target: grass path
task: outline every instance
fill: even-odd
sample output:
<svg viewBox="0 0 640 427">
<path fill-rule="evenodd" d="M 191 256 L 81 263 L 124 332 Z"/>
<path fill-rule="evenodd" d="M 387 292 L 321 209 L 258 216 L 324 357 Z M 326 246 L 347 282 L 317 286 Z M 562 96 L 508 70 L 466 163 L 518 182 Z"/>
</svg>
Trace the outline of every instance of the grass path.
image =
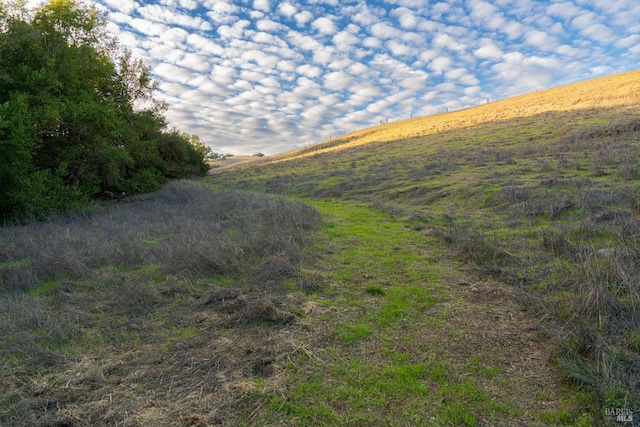
<svg viewBox="0 0 640 427">
<path fill-rule="evenodd" d="M 535 321 L 515 303 L 511 290 L 493 282 L 475 282 L 450 260 L 436 239 L 413 230 L 400 220 L 366 206 L 345 202 L 307 201 L 325 216 L 324 236 L 328 242 L 327 254 L 317 272 L 330 284 L 316 299 L 317 311 L 305 320 L 312 336 L 323 337 L 308 345 L 309 357 L 305 362 L 291 363 L 287 368 L 285 382 L 280 390 L 263 396 L 269 403 L 259 417 L 264 423 L 288 421 L 292 424 L 405 425 L 474 425 L 488 422 L 492 425 L 507 425 L 519 420 L 530 424 L 574 424 L 579 416 L 575 411 L 579 396 L 564 397 L 556 376 L 548 364 L 548 347 L 536 329 Z"/>
</svg>

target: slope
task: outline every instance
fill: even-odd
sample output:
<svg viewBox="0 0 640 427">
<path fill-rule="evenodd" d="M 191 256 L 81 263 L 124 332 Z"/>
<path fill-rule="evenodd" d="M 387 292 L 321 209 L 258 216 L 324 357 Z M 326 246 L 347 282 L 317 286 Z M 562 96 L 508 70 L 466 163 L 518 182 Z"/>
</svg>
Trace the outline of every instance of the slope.
<svg viewBox="0 0 640 427">
<path fill-rule="evenodd" d="M 325 263 L 315 272 L 327 280 L 329 288 L 316 296 L 318 303 L 338 312 L 328 325 L 342 341 L 331 340 L 316 350 L 332 355 L 321 362 L 312 359 L 294 373 L 280 397 L 269 396 L 279 414 L 293 419 L 365 422 L 369 411 L 379 417 L 386 403 L 371 404 L 391 395 L 389 381 L 400 377 L 426 387 L 409 388 L 397 401 L 428 402 L 422 412 L 412 405 L 405 412 L 387 401 L 387 423 L 401 422 L 471 424 L 485 421 L 489 423 L 593 424 L 611 422 L 610 414 L 640 407 L 639 377 L 640 326 L 637 319 L 640 246 L 635 241 L 640 232 L 640 72 L 634 71 L 525 95 L 451 113 L 383 125 L 214 174 L 208 180 L 212 185 L 278 193 L 305 199 L 325 213 L 330 251 Z M 443 368 L 447 375 L 439 376 L 433 364 Z M 401 223 L 410 237 L 394 227 Z M 268 420 L 274 414 L 259 412 Z"/>
</svg>

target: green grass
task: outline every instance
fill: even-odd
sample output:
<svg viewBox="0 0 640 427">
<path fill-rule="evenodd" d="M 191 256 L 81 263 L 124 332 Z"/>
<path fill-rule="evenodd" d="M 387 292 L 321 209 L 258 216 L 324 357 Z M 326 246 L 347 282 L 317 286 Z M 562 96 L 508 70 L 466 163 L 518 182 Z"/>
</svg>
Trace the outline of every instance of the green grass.
<svg viewBox="0 0 640 427">
<path fill-rule="evenodd" d="M 216 192 L 185 183 L 171 185 L 157 194 L 71 218 L 0 229 L 0 368 L 0 424 L 189 425 L 603 425 L 605 409 L 633 408 L 637 400 L 639 329 L 637 316 L 640 192 L 638 73 L 519 97 L 463 111 L 376 127 L 295 152 L 219 170 L 201 182 Z"/>
<path fill-rule="evenodd" d="M 211 177 L 208 181 L 258 191 L 272 191 L 305 200 L 326 215 L 326 240 L 342 247 L 325 262 L 334 267 L 323 273 L 332 283 L 328 291 L 334 305 L 360 314 L 338 328 L 342 344 L 368 351 L 387 347 L 393 332 L 403 341 L 415 339 L 415 324 L 444 329 L 451 339 L 462 340 L 471 332 L 460 325 L 449 329 L 458 309 L 466 306 L 457 289 L 442 284 L 444 278 L 473 276 L 472 281 L 497 281 L 506 285 L 542 333 L 550 354 L 555 401 L 553 409 L 518 407 L 516 396 L 482 396 L 485 390 L 478 386 L 478 399 L 472 398 L 473 383 L 461 381 L 449 392 L 462 408 L 471 405 L 471 412 L 442 411 L 437 419 L 445 423 L 473 425 L 481 417 L 519 417 L 525 412 L 541 423 L 602 423 L 602 407 L 630 405 L 635 398 L 627 393 L 640 375 L 627 361 L 638 356 L 634 332 L 640 325 L 629 315 L 638 304 L 640 293 L 632 285 L 640 273 L 631 260 L 639 251 L 632 238 L 638 231 L 640 176 L 636 159 L 640 157 L 638 107 L 622 97 L 608 103 L 606 93 L 597 99 L 604 105 L 584 104 L 586 91 L 575 96 L 569 89 L 552 100 L 536 94 L 543 102 L 572 105 L 500 120 L 484 119 L 481 108 L 450 117 L 461 122 L 477 117 L 477 124 L 434 133 L 424 132 L 407 139 L 399 136 L 428 122 L 414 121 L 355 134 L 308 151 L 279 156 L 277 160 Z M 480 382 L 504 382 L 506 374 L 498 363 L 474 364 L 468 358 L 455 365 L 453 373 Z M 600 339 L 607 343 L 607 370 L 598 368 L 598 356 L 590 351 Z M 374 376 L 376 356 L 365 351 L 360 357 Z M 613 250 L 618 254 L 611 263 L 595 256 L 600 249 Z M 441 360 L 446 344 L 439 342 L 430 357 Z M 473 305 L 473 309 L 492 310 L 491 302 Z M 488 115 L 500 116 L 498 105 L 486 109 Z M 449 116 L 432 118 L 436 127 Z M 515 109 L 537 108 L 535 101 Z M 492 350 L 497 360 L 500 348 Z"/>
<path fill-rule="evenodd" d="M 450 273 L 450 266 L 430 250 L 439 246 L 437 239 L 418 234 L 402 220 L 393 218 L 387 213 L 358 203 L 311 200 L 310 204 L 324 213 L 323 241 L 327 242 L 326 255 L 322 258 L 323 274 L 330 282 L 330 286 L 317 296 L 324 307 L 331 307 L 336 315 L 324 318 L 324 327 L 334 330 L 335 335 L 318 354 L 318 358 L 303 358 L 287 368 L 287 382 L 282 390 L 261 394 L 269 403 L 267 409 L 258 411 L 255 421 L 264 424 L 278 423 L 311 425 L 372 423 L 376 424 L 475 425 L 479 419 L 517 419 L 524 414 L 519 401 L 510 401 L 511 396 L 494 393 L 505 379 L 498 367 L 480 363 L 477 355 L 462 356 L 449 349 L 447 322 L 452 304 L 467 306 L 467 302 L 458 299 L 442 283 L 442 276 Z"/>
</svg>

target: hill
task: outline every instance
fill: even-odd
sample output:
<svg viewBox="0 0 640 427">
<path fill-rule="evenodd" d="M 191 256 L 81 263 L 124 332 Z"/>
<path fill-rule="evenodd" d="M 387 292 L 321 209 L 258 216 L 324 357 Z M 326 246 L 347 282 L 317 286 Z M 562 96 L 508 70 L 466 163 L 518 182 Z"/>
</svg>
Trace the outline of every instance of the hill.
<svg viewBox="0 0 640 427">
<path fill-rule="evenodd" d="M 444 350 L 444 359 L 463 365 L 473 359 L 496 370 L 501 380 L 485 386 L 495 388 L 478 400 L 500 400 L 515 411 L 502 413 L 483 404 L 472 404 L 459 395 L 449 398 L 468 409 L 468 419 L 513 422 L 523 415 L 543 424 L 607 423 L 613 408 L 627 412 L 640 406 L 638 359 L 640 339 L 637 316 L 640 248 L 636 240 L 640 232 L 640 71 L 634 71 L 537 92 L 458 111 L 382 125 L 349 134 L 302 149 L 262 159 L 260 163 L 229 169 L 209 180 L 214 185 L 283 194 L 304 199 L 336 222 L 353 221 L 347 230 L 356 230 L 371 217 L 380 222 L 368 231 L 385 239 L 398 251 L 413 248 L 404 257 L 428 254 L 438 278 L 412 281 L 402 277 L 412 261 L 379 255 L 385 246 L 369 248 L 374 253 L 357 255 L 372 237 L 360 236 L 344 242 L 342 263 L 350 264 L 350 272 L 332 280 L 333 293 L 346 288 L 364 294 L 377 288 L 389 300 L 388 283 L 407 282 L 408 289 L 392 291 L 411 301 L 414 288 L 446 289 L 453 312 L 441 334 L 463 337 L 477 360 L 460 348 Z M 381 375 L 385 368 L 374 368 L 367 350 L 384 353 L 392 334 L 371 322 L 385 308 L 367 298 L 358 301 L 363 313 L 344 320 L 368 330 L 358 345 L 364 359 L 354 359 Z M 550 395 L 533 402 L 504 384 L 512 380 L 531 397 L 533 371 L 545 372 L 545 379 L 536 379 Z M 420 314 L 405 317 L 415 327 L 393 332 L 426 345 L 434 338 L 418 326 L 424 320 Z M 399 221 L 412 229 L 417 240 L 400 244 L 384 228 Z M 413 346 L 403 351 L 412 362 L 443 358 Z M 326 399 L 322 407 L 333 413 L 361 413 L 351 405 Z M 309 390 L 291 407 L 318 398 Z M 517 347 L 505 359 L 505 340 Z M 367 273 L 374 265 L 388 265 L 384 272 Z M 331 376 L 335 388 L 346 387 L 343 380 Z M 467 422 L 463 415 L 447 419 L 455 424 Z M 462 303 L 472 289 L 472 303 Z M 518 370 L 517 379 L 508 375 L 509 369 Z M 493 323 L 485 315 L 497 310 Z M 439 338 L 436 346 L 449 347 Z M 529 357 L 541 359 L 531 366 Z M 340 304 L 330 298 L 326 305 Z M 470 373 L 458 371 L 459 379 Z M 487 350 L 487 341 L 497 343 Z M 505 301 L 518 301 L 514 307 Z"/>
<path fill-rule="evenodd" d="M 632 72 L 520 96 L 460 111 L 377 126 L 299 150 L 218 168 L 198 182 L 172 182 L 159 192 L 93 205 L 81 212 L 60 214 L 46 221 L 0 227 L 0 425 L 152 425 L 156 426 L 353 425 L 509 426 L 514 425 L 616 425 L 616 416 L 638 419 L 640 372 L 640 289 L 640 72 Z"/>
</svg>

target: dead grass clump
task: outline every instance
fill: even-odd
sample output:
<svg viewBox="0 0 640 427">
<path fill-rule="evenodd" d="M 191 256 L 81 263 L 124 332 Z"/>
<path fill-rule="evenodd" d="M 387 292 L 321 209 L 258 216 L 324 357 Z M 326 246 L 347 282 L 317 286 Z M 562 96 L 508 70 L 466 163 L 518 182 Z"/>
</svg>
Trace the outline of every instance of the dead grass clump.
<svg viewBox="0 0 640 427">
<path fill-rule="evenodd" d="M 510 203 L 521 203 L 528 199 L 531 195 L 531 190 L 529 189 L 513 185 L 505 185 L 497 192 L 492 195 L 487 201 L 487 205 L 492 206 L 503 203 L 503 202 Z"/>
<path fill-rule="evenodd" d="M 579 190 L 593 186 L 594 182 L 588 178 L 573 178 L 559 177 L 555 177 L 547 178 L 540 182 L 539 186 L 547 188 L 564 187 L 573 190 Z"/>
<path fill-rule="evenodd" d="M 570 243 L 563 235 L 558 232 L 551 230 L 545 230 L 542 234 L 541 248 L 545 251 L 550 252 L 558 256 L 573 260 L 577 259 L 580 252 L 579 248 Z"/>
<path fill-rule="evenodd" d="M 295 318 L 292 313 L 283 307 L 279 300 L 273 297 L 263 297 L 255 299 L 248 297 L 243 299 L 239 309 L 230 315 L 230 316 L 224 323 L 234 325 L 261 322 L 283 324 L 291 323 Z"/>
<path fill-rule="evenodd" d="M 534 197 L 529 200 L 512 205 L 511 212 L 512 216 L 525 216 L 531 218 L 541 216 L 545 216 L 551 219 L 555 219 L 559 217 L 564 213 L 573 209 L 575 205 L 567 196 L 560 194 L 556 194 L 554 195 L 545 195 Z"/>
<path fill-rule="evenodd" d="M 457 159 L 449 153 L 446 154 L 442 153 L 437 153 L 429 158 L 433 161 L 424 164 L 421 166 L 413 169 L 410 175 L 411 179 L 421 179 L 435 176 L 455 171 L 459 169 L 461 165 Z"/>
<path fill-rule="evenodd" d="M 630 159 L 625 159 L 619 167 L 618 172 L 622 178 L 628 181 L 632 181 L 636 180 L 640 178 L 640 165 L 634 162 Z"/>
<path fill-rule="evenodd" d="M 435 235 L 439 237 L 448 245 L 453 248 L 460 257 L 467 262 L 472 262 L 478 266 L 493 266 L 495 267 L 509 263 L 514 258 L 508 253 L 499 247 L 496 239 L 487 237 L 485 234 L 477 230 L 452 228 L 450 229 L 439 229 L 434 231 Z"/>
<path fill-rule="evenodd" d="M 403 214 L 404 210 L 399 206 L 397 204 L 386 202 L 381 199 L 377 197 L 368 197 L 367 199 L 373 208 L 381 211 L 386 212 L 395 217 Z"/>
<path fill-rule="evenodd" d="M 239 288 L 233 287 L 223 287 L 214 285 L 210 285 L 206 293 L 200 298 L 199 303 L 201 305 L 205 305 L 218 303 L 222 303 L 239 298 L 243 291 Z"/>
<path fill-rule="evenodd" d="M 235 288 L 214 286 L 199 299 L 199 306 L 211 306 L 221 314 L 221 321 L 224 325 L 231 326 L 252 323 L 270 323 L 287 324 L 295 320 L 291 305 L 293 301 L 284 294 L 267 293 L 262 289 L 255 287 Z"/>
<path fill-rule="evenodd" d="M 561 144 L 574 144 L 598 139 L 619 137 L 640 131 L 640 119 L 635 117 L 612 121 L 601 125 L 596 125 L 582 128 L 578 131 L 564 138 L 561 142 Z"/>
<path fill-rule="evenodd" d="M 290 257 L 283 256 L 282 254 L 276 254 L 264 258 L 256 265 L 252 268 L 252 272 L 248 278 L 248 282 L 253 286 L 263 288 L 273 288 L 275 284 L 281 283 L 285 280 L 293 277 L 297 274 L 298 270 L 297 266 L 299 262 L 293 263 Z"/>
<path fill-rule="evenodd" d="M 595 223 L 614 221 L 628 218 L 632 215 L 628 211 L 616 209 L 608 209 L 593 215 L 592 220 Z"/>
<path fill-rule="evenodd" d="M 603 209 L 611 208 L 612 206 L 625 205 L 629 204 L 629 194 L 623 189 L 596 189 L 581 191 L 576 194 L 575 199 L 575 205 L 589 212 L 592 212 Z"/>
<path fill-rule="evenodd" d="M 511 186 L 506 186 L 501 189 L 500 193 L 501 197 L 509 201 L 517 201 L 527 199 L 529 193 L 527 189 L 521 187 L 515 186 L 509 185 Z"/>
<path fill-rule="evenodd" d="M 307 274 L 302 274 L 296 279 L 295 283 L 297 288 L 301 291 L 306 294 L 311 294 L 320 291 L 326 284 L 326 280 L 319 276 Z"/>
<path fill-rule="evenodd" d="M 640 319 L 637 314 L 640 307 L 640 288 L 637 283 L 640 278 L 639 253 L 632 248 L 582 252 L 567 274 L 572 278 L 572 298 L 564 297 L 555 305 L 549 305 L 544 308 L 551 311 L 551 318 L 561 321 L 553 334 L 558 340 L 558 350 L 557 359 L 567 377 L 594 392 L 601 407 L 634 407 L 637 403 L 640 380 L 640 347 L 629 343 L 629 337 L 635 337 L 640 327 Z"/>
<path fill-rule="evenodd" d="M 6 262 L 4 266 L 0 266 L 0 282 L 4 290 L 12 292 L 15 292 L 30 288 L 39 280 L 35 272 L 28 263 L 16 262 Z"/>
</svg>

